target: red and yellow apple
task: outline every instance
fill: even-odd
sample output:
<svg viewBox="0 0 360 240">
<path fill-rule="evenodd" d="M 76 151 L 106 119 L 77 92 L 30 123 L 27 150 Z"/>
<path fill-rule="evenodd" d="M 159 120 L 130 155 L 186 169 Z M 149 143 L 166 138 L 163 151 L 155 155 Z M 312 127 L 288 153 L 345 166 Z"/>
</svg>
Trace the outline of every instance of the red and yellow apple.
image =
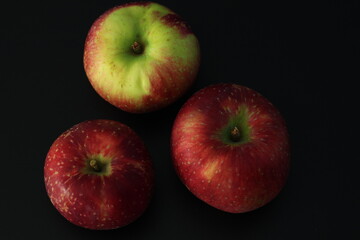
<svg viewBox="0 0 360 240">
<path fill-rule="evenodd" d="M 285 183 L 289 172 L 289 147 L 288 134 L 284 120 L 277 109 L 264 97 L 255 91 L 243 86 L 232 84 L 217 84 L 205 88 L 197 92 L 183 105 L 176 118 L 173 126 L 171 140 L 173 163 L 179 177 L 189 190 L 200 199 L 214 207 L 227 212 L 236 213 L 249 212 L 266 204 L 278 195 Z"/>
<path fill-rule="evenodd" d="M 157 110 L 170 104 L 183 95 L 193 82 L 197 74 L 200 60 L 199 46 L 197 38 L 192 32 L 188 24 L 178 15 L 169 9 L 156 3 L 148 2 L 131 3 L 112 8 L 100 16 L 93 24 L 86 39 L 84 54 L 84 67 L 89 80 L 93 87 L 100 96 L 113 105 L 125 111 L 136 113 L 142 113 Z"/>
<path fill-rule="evenodd" d="M 46 189 L 51 202 L 66 219 L 76 225 L 91 229 L 112 229 L 124 226 L 132 222 L 142 214 L 148 205 L 153 191 L 153 171 L 150 157 L 141 139 L 127 126 L 118 122 L 109 120 L 93 120 L 77 124 L 59 136 L 52 145 L 47 155 L 44 168 L 44 176 Z"/>
</svg>

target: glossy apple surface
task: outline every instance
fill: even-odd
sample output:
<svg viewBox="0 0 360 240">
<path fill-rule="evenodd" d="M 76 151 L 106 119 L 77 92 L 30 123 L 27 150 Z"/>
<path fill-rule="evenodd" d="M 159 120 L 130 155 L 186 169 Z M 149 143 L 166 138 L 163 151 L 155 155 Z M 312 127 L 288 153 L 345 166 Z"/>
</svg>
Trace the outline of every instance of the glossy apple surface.
<svg viewBox="0 0 360 240">
<path fill-rule="evenodd" d="M 77 124 L 59 136 L 52 145 L 45 160 L 44 173 L 45 184 L 48 195 L 52 203 L 56 208 L 67 220 L 81 227 L 92 229 L 112 229 L 124 226 L 132 222 L 142 214 L 148 205 L 152 194 L 153 184 L 153 170 L 149 155 L 142 141 L 129 127 L 116 121 L 104 120 L 93 120 Z"/>
<path fill-rule="evenodd" d="M 139 2 L 122 5 L 108 10 L 95 21 L 90 29 L 86 40 L 84 52 L 84 68 L 92 86 L 100 96 L 118 108 L 129 112 L 140 113 L 152 111 L 165 107 L 184 94 L 193 82 L 198 71 L 200 57 L 198 40 L 191 30 L 188 24 L 178 15 L 169 9 L 156 3 L 148 2 Z"/>
<path fill-rule="evenodd" d="M 217 84 L 203 89 L 192 96 L 183 106 L 177 116 L 173 126 L 171 144 L 172 148 L 173 164 L 181 180 L 192 193 L 200 199 L 214 207 L 227 212 L 238 213 L 251 211 L 264 205 L 276 197 L 285 184 L 289 170 L 289 148 L 288 135 L 284 120 L 277 109 L 265 98 L 255 91 L 243 86 L 232 84 Z"/>
</svg>

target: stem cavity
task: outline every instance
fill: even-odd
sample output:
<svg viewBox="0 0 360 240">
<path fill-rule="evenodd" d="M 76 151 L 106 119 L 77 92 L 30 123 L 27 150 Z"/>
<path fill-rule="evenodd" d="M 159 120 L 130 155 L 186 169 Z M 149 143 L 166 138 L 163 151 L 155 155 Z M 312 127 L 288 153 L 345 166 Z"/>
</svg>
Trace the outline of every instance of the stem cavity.
<svg viewBox="0 0 360 240">
<path fill-rule="evenodd" d="M 96 172 L 100 172 L 101 170 L 101 169 L 97 161 L 98 160 L 93 159 L 91 160 L 90 160 L 89 164 L 92 169 Z"/>
<path fill-rule="evenodd" d="M 230 135 L 230 137 L 231 141 L 235 142 L 239 142 L 241 139 L 241 135 L 239 130 L 236 126 L 231 130 Z"/>
<path fill-rule="evenodd" d="M 133 53 L 135 54 L 139 54 L 143 53 L 143 46 L 138 42 L 136 41 L 131 45 Z"/>
</svg>

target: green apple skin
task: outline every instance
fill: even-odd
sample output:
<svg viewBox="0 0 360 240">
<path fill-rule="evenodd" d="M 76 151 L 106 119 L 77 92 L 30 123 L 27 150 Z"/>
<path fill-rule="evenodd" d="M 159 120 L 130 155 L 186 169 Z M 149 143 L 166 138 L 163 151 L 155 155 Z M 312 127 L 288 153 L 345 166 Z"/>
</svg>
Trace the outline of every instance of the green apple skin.
<svg viewBox="0 0 360 240">
<path fill-rule="evenodd" d="M 125 111 L 135 113 L 143 113 L 158 110 L 172 103 L 187 91 L 196 77 L 200 61 L 200 52 L 198 40 L 189 27 L 176 13 L 161 5 L 151 2 L 140 2 L 127 4 L 112 8 L 99 17 L 93 24 L 86 39 L 84 53 L 84 68 L 90 83 L 99 95 L 113 105 Z"/>
</svg>

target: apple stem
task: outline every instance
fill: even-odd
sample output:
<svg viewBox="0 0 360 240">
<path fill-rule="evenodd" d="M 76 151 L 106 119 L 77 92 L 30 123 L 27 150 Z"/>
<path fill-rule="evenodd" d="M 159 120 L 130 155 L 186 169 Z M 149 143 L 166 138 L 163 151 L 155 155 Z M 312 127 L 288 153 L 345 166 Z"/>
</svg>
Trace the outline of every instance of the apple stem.
<svg viewBox="0 0 360 240">
<path fill-rule="evenodd" d="M 238 142 L 241 138 L 240 132 L 238 128 L 235 126 L 231 131 L 230 135 L 230 139 L 234 142 Z"/>
<path fill-rule="evenodd" d="M 141 54 L 143 51 L 142 45 L 138 42 L 136 41 L 131 45 L 133 46 L 131 46 L 134 53 L 137 54 Z"/>
<path fill-rule="evenodd" d="M 93 160 L 90 160 L 89 164 L 96 172 L 100 172 L 101 170 L 96 160 L 95 159 L 91 159 Z"/>
</svg>

